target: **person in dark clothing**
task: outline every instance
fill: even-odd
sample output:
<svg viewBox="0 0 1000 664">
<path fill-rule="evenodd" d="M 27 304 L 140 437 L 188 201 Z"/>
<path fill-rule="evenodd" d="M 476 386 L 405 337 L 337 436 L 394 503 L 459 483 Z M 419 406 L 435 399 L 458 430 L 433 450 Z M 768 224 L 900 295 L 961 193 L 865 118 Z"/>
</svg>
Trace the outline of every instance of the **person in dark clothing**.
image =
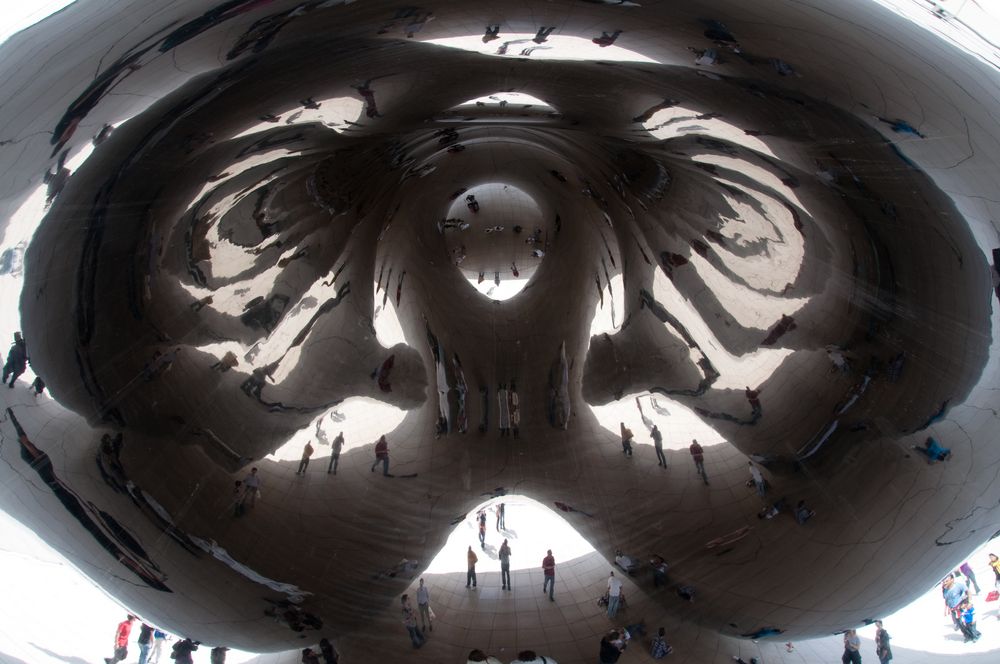
<svg viewBox="0 0 1000 664">
<path fill-rule="evenodd" d="M 225 664 L 226 656 L 228 649 L 227 647 L 217 646 L 210 651 L 210 664 Z"/>
<path fill-rule="evenodd" d="M 603 637 L 600 643 L 600 653 L 599 658 L 601 664 L 615 664 L 619 659 L 621 655 L 621 649 L 618 644 L 620 637 L 618 631 L 612 630 Z"/>
<path fill-rule="evenodd" d="M 8 352 L 2 375 L 2 382 L 7 383 L 10 376 L 8 387 L 13 388 L 16 380 L 26 369 L 28 359 L 26 345 L 19 331 L 14 334 L 14 342 Z"/>
<path fill-rule="evenodd" d="M 152 645 L 152 641 L 153 629 L 147 623 L 142 623 L 140 627 L 140 632 L 137 641 L 139 648 L 139 664 L 146 664 L 148 659 L 149 652 Z"/>
<path fill-rule="evenodd" d="M 302 652 L 302 656 L 301 660 L 302 664 L 321 664 L 318 655 L 310 648 L 305 648 Z"/>
<path fill-rule="evenodd" d="M 192 653 L 197 650 L 199 644 L 194 642 L 189 639 L 183 639 L 175 644 L 172 649 L 171 658 L 178 664 L 193 664 Z"/>
<path fill-rule="evenodd" d="M 325 664 L 338 664 L 339 659 L 339 655 L 331 643 L 327 638 L 322 638 L 319 643 L 319 648 L 324 660 Z"/>
</svg>

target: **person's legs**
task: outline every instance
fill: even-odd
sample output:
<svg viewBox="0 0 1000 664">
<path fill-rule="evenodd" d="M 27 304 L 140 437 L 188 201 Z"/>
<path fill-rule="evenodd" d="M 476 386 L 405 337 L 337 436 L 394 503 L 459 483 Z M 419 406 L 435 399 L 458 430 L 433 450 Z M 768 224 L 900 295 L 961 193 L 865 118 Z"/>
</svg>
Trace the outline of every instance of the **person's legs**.
<svg viewBox="0 0 1000 664">
<path fill-rule="evenodd" d="M 471 574 L 472 586 L 475 587 L 477 586 L 477 580 L 476 571 L 474 566 L 470 572 Z"/>
<path fill-rule="evenodd" d="M 607 613 L 608 617 L 613 619 L 617 613 L 620 597 L 618 596 L 609 596 L 608 602 Z"/>
<path fill-rule="evenodd" d="M 543 594 L 548 593 L 551 601 L 553 599 L 554 591 L 554 576 L 545 576 L 543 586 Z"/>
<path fill-rule="evenodd" d="M 970 569 L 970 573 L 966 576 L 967 578 L 975 589 L 975 593 L 978 595 L 981 592 L 979 587 L 974 573 Z"/>
<path fill-rule="evenodd" d="M 501 573 L 502 587 L 505 589 L 510 587 L 510 574 L 508 565 L 501 565 Z"/>
<path fill-rule="evenodd" d="M 475 571 L 471 568 L 469 568 L 467 572 L 467 579 L 466 588 L 469 588 L 471 584 L 474 577 Z"/>
<path fill-rule="evenodd" d="M 138 664 L 147 664 L 149 651 L 150 647 L 149 644 L 139 644 L 139 657 Z"/>
<path fill-rule="evenodd" d="M 2 378 L 2 382 L 6 384 L 8 380 L 8 377 L 13 370 L 12 365 L 8 362 L 4 364 Z"/>
<path fill-rule="evenodd" d="M 432 630 L 432 624 L 429 613 L 429 604 L 418 604 L 419 613 L 421 620 L 421 625 L 422 629 L 427 630 L 429 625 Z"/>
<path fill-rule="evenodd" d="M 415 648 L 419 648 L 422 643 L 418 640 L 417 633 L 417 626 L 407 626 L 408 633 L 411 639 L 412 646 Z"/>
</svg>

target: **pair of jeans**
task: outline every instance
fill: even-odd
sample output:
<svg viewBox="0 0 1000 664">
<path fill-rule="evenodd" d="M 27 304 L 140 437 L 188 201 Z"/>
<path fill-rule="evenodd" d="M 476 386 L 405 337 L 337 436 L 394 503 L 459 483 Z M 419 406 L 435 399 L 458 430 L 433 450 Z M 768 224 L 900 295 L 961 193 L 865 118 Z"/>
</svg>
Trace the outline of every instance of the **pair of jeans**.
<svg viewBox="0 0 1000 664">
<path fill-rule="evenodd" d="M 389 461 L 388 457 L 384 457 L 380 459 L 377 457 L 371 468 L 373 473 L 380 461 L 383 465 L 383 475 L 387 476 L 388 474 Z"/>
<path fill-rule="evenodd" d="M 474 566 L 469 568 L 468 567 L 467 577 L 467 581 L 466 585 L 467 589 L 471 584 L 472 587 L 476 587 L 477 583 L 476 571 Z"/>
<path fill-rule="evenodd" d="M 410 626 L 406 625 L 413 647 L 418 648 L 422 646 L 425 640 L 423 635 L 418 626 Z"/>
<path fill-rule="evenodd" d="M 330 456 L 330 461 L 328 467 L 328 474 L 331 473 L 335 474 L 339 463 L 339 454 L 334 454 Z"/>
<path fill-rule="evenodd" d="M 506 588 L 510 588 L 511 584 L 509 564 L 501 564 L 501 574 L 502 586 Z"/>
<path fill-rule="evenodd" d="M 304 474 L 309 464 L 310 458 L 302 458 L 299 465 L 297 473 L 300 474 Z"/>
<path fill-rule="evenodd" d="M 609 596 L 608 601 L 607 614 L 609 618 L 613 618 L 616 616 L 618 609 L 620 600 L 620 596 Z"/>
<path fill-rule="evenodd" d="M 149 652 L 151 647 L 150 644 L 138 644 L 139 650 L 139 655 L 138 664 L 147 664 Z"/>
<path fill-rule="evenodd" d="M 658 465 L 667 466 L 667 462 L 662 447 L 656 445 L 655 450 L 658 460 Z"/>
<path fill-rule="evenodd" d="M 842 657 L 842 664 L 862 664 L 861 656 L 859 652 L 855 650 L 848 650 L 846 648 Z"/>
<path fill-rule="evenodd" d="M 543 595 L 547 589 L 550 599 L 550 600 L 554 600 L 554 576 L 545 576 L 543 584 Z"/>
</svg>

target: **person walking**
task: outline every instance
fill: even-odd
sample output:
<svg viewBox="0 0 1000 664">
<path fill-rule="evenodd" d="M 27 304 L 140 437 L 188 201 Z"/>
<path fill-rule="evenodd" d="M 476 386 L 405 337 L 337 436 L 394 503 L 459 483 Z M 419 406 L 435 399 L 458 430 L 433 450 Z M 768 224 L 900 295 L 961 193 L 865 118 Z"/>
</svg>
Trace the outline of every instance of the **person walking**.
<svg viewBox="0 0 1000 664">
<path fill-rule="evenodd" d="M 311 457 L 315 449 L 311 446 L 311 441 L 308 440 L 303 450 L 302 456 L 296 475 L 304 475 L 309 463 Z"/>
<path fill-rule="evenodd" d="M 387 441 L 385 435 L 382 435 L 376 444 L 375 449 L 375 460 L 371 467 L 371 472 L 374 472 L 377 465 L 381 462 L 383 465 L 383 475 L 388 477 L 389 457 L 389 450 Z"/>
<path fill-rule="evenodd" d="M 147 664 L 152 642 L 152 637 L 153 629 L 147 623 L 142 623 L 140 627 L 140 632 L 137 641 L 139 648 L 139 657 L 138 664 Z"/>
<path fill-rule="evenodd" d="M 547 591 L 549 595 L 550 601 L 554 601 L 555 560 L 551 550 L 547 550 L 547 555 L 543 558 L 542 565 L 544 579 L 543 584 L 543 595 Z"/>
<path fill-rule="evenodd" d="M 241 501 L 244 507 L 249 499 L 249 507 L 254 507 L 260 488 L 260 480 L 257 467 L 252 467 L 250 472 L 243 481 L 243 496 Z"/>
<path fill-rule="evenodd" d="M 889 644 L 890 640 L 890 635 L 884 628 L 881 620 L 876 620 L 875 623 L 877 628 L 875 636 L 876 654 L 879 660 L 880 664 L 887 664 L 892 658 L 892 652 Z"/>
<path fill-rule="evenodd" d="M 974 572 L 968 562 L 964 561 L 959 568 L 959 569 L 966 578 L 968 582 L 975 590 L 976 595 L 980 595 L 980 588 L 978 585 Z"/>
<path fill-rule="evenodd" d="M 339 457 L 343 448 L 344 440 L 343 432 L 341 431 L 338 435 L 332 442 L 332 450 L 327 473 L 336 474 L 339 461 Z"/>
<path fill-rule="evenodd" d="M 990 552 L 989 557 L 989 563 L 991 568 L 994 572 L 995 576 L 995 584 L 994 582 L 995 589 L 1000 589 L 1000 558 L 996 555 Z"/>
<path fill-rule="evenodd" d="M 748 461 L 750 475 L 759 497 L 763 499 L 766 493 L 766 487 L 764 479 L 760 470 L 752 461 Z"/>
<path fill-rule="evenodd" d="M 128 657 L 127 646 L 133 623 L 137 617 L 129 613 L 126 619 L 118 624 L 115 635 L 114 648 L 114 653 L 112 657 L 108 658 L 104 658 L 105 664 L 113 664 L 117 662 L 123 661 Z"/>
<path fill-rule="evenodd" d="M 693 439 L 692 443 L 689 447 L 698 475 L 702 478 L 705 484 L 708 485 L 709 483 L 704 467 L 704 451 L 696 439 Z"/>
<path fill-rule="evenodd" d="M 502 502 L 497 505 L 497 530 L 506 529 L 505 522 L 505 504 Z"/>
<path fill-rule="evenodd" d="M 416 596 L 419 613 L 421 620 L 421 626 L 424 631 L 433 631 L 433 623 L 430 611 L 429 603 L 430 599 L 429 591 L 423 578 L 420 578 Z"/>
<path fill-rule="evenodd" d="M 420 648 L 424 644 L 425 639 L 417 624 L 417 618 L 409 602 L 408 595 L 404 594 L 401 598 L 401 603 L 402 621 L 408 632 L 414 649 Z"/>
<path fill-rule="evenodd" d="M 609 576 L 607 588 L 608 599 L 607 612 L 607 618 L 614 619 L 617 613 L 619 606 L 623 584 L 614 574 L 613 570 Z"/>
<path fill-rule="evenodd" d="M 510 569 L 510 560 L 511 552 L 507 539 L 504 539 L 498 553 L 501 567 L 501 573 L 502 589 L 511 590 Z"/>
<path fill-rule="evenodd" d="M 154 629 L 153 634 L 153 643 L 151 653 L 148 662 L 150 664 L 159 664 L 160 656 L 162 652 L 163 645 L 168 639 L 167 634 L 159 629 Z"/>
<path fill-rule="evenodd" d="M 26 345 L 20 332 L 14 332 L 14 342 L 9 349 L 3 371 L 3 378 L 2 382 L 7 383 L 10 376 L 8 388 L 13 388 L 16 380 L 26 369 L 28 359 Z"/>
<path fill-rule="evenodd" d="M 476 588 L 477 582 L 476 571 L 475 567 L 478 559 L 471 546 L 468 547 L 467 560 L 468 565 L 467 574 L 467 579 L 466 588 L 470 588 L 470 582 L 472 588 Z"/>
<path fill-rule="evenodd" d="M 663 444 L 662 435 L 657 426 L 655 424 L 650 431 L 650 435 L 654 442 L 654 447 L 658 461 L 658 465 L 665 469 L 667 468 L 667 462 L 663 450 Z"/>
<path fill-rule="evenodd" d="M 860 641 L 855 629 L 850 629 L 845 632 L 843 639 L 845 649 L 842 658 L 842 664 L 862 664 L 861 656 L 859 651 L 860 647 Z"/>
<path fill-rule="evenodd" d="M 478 525 L 479 539 L 482 549 L 485 550 L 486 522 L 486 516 L 485 509 L 481 509 L 478 515 Z"/>
</svg>

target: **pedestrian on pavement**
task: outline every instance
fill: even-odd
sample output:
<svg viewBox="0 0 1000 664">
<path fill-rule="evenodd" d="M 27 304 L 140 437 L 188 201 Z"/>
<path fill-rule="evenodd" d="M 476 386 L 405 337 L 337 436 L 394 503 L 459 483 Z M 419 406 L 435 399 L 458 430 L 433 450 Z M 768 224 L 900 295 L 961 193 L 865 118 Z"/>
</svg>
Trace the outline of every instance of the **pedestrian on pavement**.
<svg viewBox="0 0 1000 664">
<path fill-rule="evenodd" d="M 692 443 L 689 447 L 698 475 L 702 478 L 705 484 L 708 485 L 709 483 L 704 466 L 704 451 L 696 439 L 693 439 Z"/>
<path fill-rule="evenodd" d="M 136 615 L 128 614 L 126 619 L 118 624 L 115 635 L 114 648 L 114 653 L 112 657 L 108 658 L 104 658 L 105 664 L 113 664 L 117 662 L 124 661 L 128 655 L 127 646 L 133 623 L 136 619 Z"/>
<path fill-rule="evenodd" d="M 429 591 L 422 577 L 419 581 L 419 586 L 417 590 L 417 601 L 419 613 L 421 620 L 421 626 L 424 631 L 433 631 L 433 622 L 429 604 L 430 598 Z"/>
<path fill-rule="evenodd" d="M 543 595 L 547 591 L 549 595 L 550 601 L 554 601 L 555 560 L 551 550 L 547 550 L 547 554 L 542 562 L 542 566 L 544 578 L 543 585 Z"/>
<path fill-rule="evenodd" d="M 511 590 L 510 569 L 510 558 L 511 552 L 507 539 L 504 539 L 498 553 L 501 566 L 501 571 L 502 589 Z"/>
<path fill-rule="evenodd" d="M 467 573 L 467 579 L 466 588 L 470 587 L 475 588 L 477 584 L 476 570 L 475 568 L 478 558 L 470 545 L 468 548 L 467 559 L 468 566 Z"/>
</svg>

